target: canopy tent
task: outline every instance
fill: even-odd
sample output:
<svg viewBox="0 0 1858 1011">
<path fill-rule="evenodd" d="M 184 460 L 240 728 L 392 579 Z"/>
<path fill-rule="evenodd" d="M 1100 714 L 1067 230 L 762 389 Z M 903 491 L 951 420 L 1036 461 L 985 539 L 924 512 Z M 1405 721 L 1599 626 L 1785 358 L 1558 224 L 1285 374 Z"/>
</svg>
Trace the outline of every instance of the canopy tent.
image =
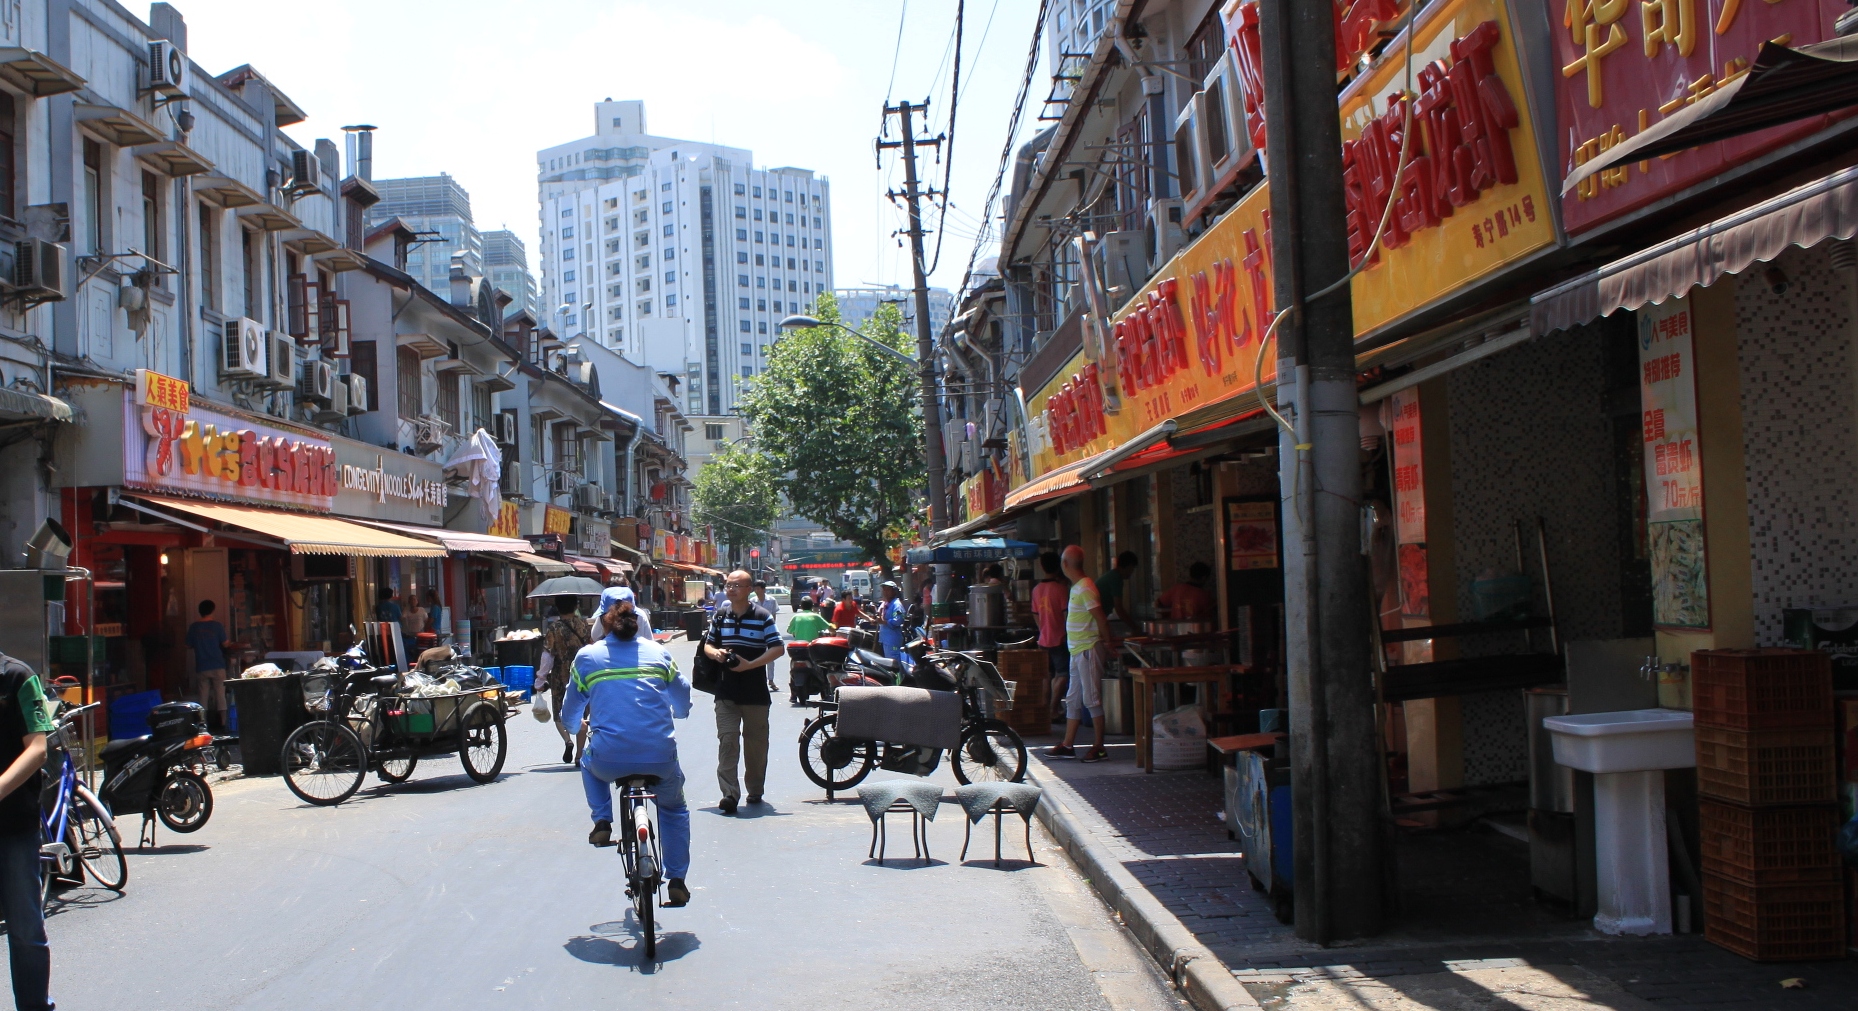
<svg viewBox="0 0 1858 1011">
<path fill-rule="evenodd" d="M 1040 552 L 1039 546 L 1033 543 L 1006 539 L 990 531 L 979 531 L 976 536 L 954 540 L 934 548 L 922 547 L 908 549 L 905 559 L 910 564 L 990 561 L 1007 558 L 1028 559 L 1036 557 Z"/>
</svg>

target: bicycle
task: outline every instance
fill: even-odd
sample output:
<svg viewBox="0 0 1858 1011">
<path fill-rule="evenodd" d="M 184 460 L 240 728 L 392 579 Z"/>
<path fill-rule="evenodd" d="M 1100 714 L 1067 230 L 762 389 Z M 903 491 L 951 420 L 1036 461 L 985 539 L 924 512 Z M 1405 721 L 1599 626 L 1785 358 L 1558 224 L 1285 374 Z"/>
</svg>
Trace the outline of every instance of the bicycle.
<svg viewBox="0 0 1858 1011">
<path fill-rule="evenodd" d="M 41 907 L 49 904 L 53 883 L 60 878 L 69 879 L 80 866 L 98 885 L 119 893 L 125 892 L 128 870 L 119 835 L 108 808 L 79 780 L 64 733 L 75 717 L 99 707 L 100 703 L 93 703 L 59 712 L 52 732 L 47 735 L 48 772 L 55 754 L 58 766 L 55 783 L 48 785 L 43 795 L 47 802 L 42 811 L 42 839 L 52 840 L 41 845 L 42 881 Z"/>
<path fill-rule="evenodd" d="M 648 792 L 659 783 L 659 776 L 633 775 L 620 778 L 619 831 L 616 840 L 626 875 L 626 894 L 633 904 L 642 932 L 642 945 L 646 961 L 655 960 L 656 946 L 654 911 L 658 888 L 664 883 L 662 858 L 655 819 L 646 802 L 655 803 L 655 793 Z"/>
</svg>

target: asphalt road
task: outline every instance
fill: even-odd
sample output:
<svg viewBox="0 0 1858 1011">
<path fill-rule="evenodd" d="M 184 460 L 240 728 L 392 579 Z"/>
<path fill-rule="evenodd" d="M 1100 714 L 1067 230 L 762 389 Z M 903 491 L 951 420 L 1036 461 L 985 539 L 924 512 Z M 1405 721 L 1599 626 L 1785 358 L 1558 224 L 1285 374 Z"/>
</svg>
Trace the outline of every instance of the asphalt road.
<svg viewBox="0 0 1858 1011">
<path fill-rule="evenodd" d="M 122 896 L 89 887 L 64 892 L 48 924 L 54 952 L 53 994 L 62 1007 L 194 1011 L 322 1006 L 415 1009 L 666 1007 L 670 1008 L 1153 1009 L 1182 1007 L 1164 979 L 1055 848 L 1034 831 L 1039 865 L 1017 859 L 993 868 L 990 830 L 960 865 L 961 821 L 946 766 L 935 777 L 952 791 L 929 835 L 936 860 L 926 867 L 910 859 L 907 826 L 898 826 L 886 867 L 865 860 L 870 825 L 856 801 L 829 804 L 797 767 L 797 733 L 810 711 L 775 702 L 767 806 L 725 818 L 716 807 L 714 724 L 707 696 L 678 731 L 693 813 L 692 905 L 661 912 L 657 964 L 643 964 L 615 852 L 587 846 L 588 818 L 577 772 L 562 764 L 556 732 L 523 713 L 510 719 L 510 758 L 497 782 L 474 786 L 453 759 L 423 763 L 406 785 L 387 786 L 372 777 L 356 796 L 334 809 L 304 806 L 275 778 L 222 782 L 211 823 L 191 837 L 162 831 L 158 848 L 130 855 L 129 891 Z"/>
</svg>

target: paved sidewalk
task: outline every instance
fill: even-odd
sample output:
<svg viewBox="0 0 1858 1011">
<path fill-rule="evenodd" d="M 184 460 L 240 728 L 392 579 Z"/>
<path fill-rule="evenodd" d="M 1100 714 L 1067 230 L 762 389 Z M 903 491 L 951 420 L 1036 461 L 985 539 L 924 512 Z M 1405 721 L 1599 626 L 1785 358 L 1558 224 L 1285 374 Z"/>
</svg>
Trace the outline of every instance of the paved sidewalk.
<svg viewBox="0 0 1858 1011">
<path fill-rule="evenodd" d="M 1237 848 L 1220 821 L 1221 781 L 1200 771 L 1143 773 L 1133 767 L 1133 744 L 1111 738 L 1109 761 L 1093 764 L 1036 758 L 1031 773 L 1066 810 L 1067 820 L 1104 861 L 1119 865 L 1151 896 L 1158 919 L 1173 921 L 1222 963 L 1263 1008 L 1480 1009 L 1574 1011 L 1595 1008 L 1779 1008 L 1812 1011 L 1858 1008 L 1858 961 L 1759 965 L 1710 945 L 1699 935 L 1614 939 L 1536 905 L 1529 890 L 1526 845 L 1484 829 L 1405 834 L 1399 844 L 1403 907 L 1393 929 L 1377 937 L 1326 948 L 1305 943 L 1276 919 L 1263 896 L 1252 889 Z M 1782 989 L 1782 979 L 1804 979 L 1802 989 Z"/>
</svg>

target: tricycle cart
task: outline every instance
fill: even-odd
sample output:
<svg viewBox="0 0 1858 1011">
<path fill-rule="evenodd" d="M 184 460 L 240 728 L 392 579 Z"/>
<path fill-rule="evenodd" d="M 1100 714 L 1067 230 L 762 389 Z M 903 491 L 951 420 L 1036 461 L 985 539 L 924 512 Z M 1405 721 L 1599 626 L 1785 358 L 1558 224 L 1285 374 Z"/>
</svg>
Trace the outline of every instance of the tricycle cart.
<svg viewBox="0 0 1858 1011">
<path fill-rule="evenodd" d="M 376 771 L 384 783 L 400 783 L 411 776 L 420 759 L 457 755 L 469 777 L 479 784 L 493 781 L 501 771 L 507 754 L 502 686 L 493 682 L 453 694 L 429 696 L 399 694 L 402 675 L 372 667 L 358 669 L 315 669 L 304 677 L 304 699 L 312 718 L 287 736 L 281 751 L 280 768 L 292 793 L 314 805 L 336 805 L 356 793 L 368 771 Z"/>
</svg>

